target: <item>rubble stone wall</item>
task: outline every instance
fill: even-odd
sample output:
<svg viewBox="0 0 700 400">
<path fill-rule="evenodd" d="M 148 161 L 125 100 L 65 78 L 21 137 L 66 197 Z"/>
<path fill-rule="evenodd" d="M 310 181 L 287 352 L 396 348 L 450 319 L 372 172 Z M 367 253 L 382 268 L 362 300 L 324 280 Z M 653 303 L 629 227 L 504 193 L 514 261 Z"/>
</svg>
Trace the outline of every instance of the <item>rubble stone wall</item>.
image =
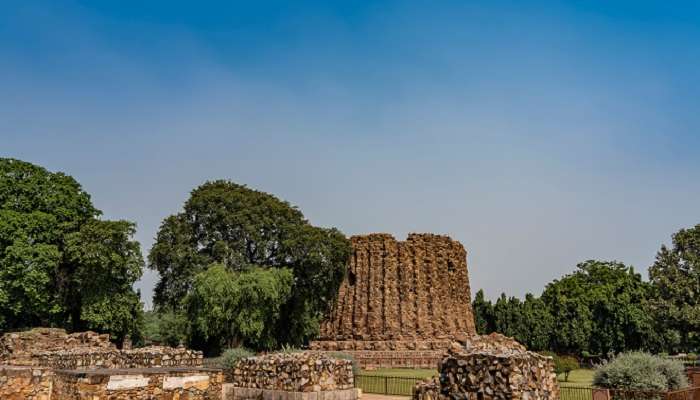
<svg viewBox="0 0 700 400">
<path fill-rule="evenodd" d="M 91 331 L 68 334 L 64 329 L 50 328 L 36 328 L 28 331 L 7 333 L 0 337 L 0 364 L 7 364 L 10 359 L 14 360 L 14 365 L 22 365 L 23 360 L 27 361 L 24 365 L 31 365 L 30 359 L 33 353 L 38 353 L 64 350 L 69 349 L 77 350 L 82 349 L 96 351 L 116 350 L 116 347 L 109 340 L 109 335 L 105 334 L 98 334 Z"/>
<path fill-rule="evenodd" d="M 179 348 L 155 346 L 126 350 L 118 350 L 109 340 L 109 335 L 101 335 L 94 332 L 84 332 L 68 334 L 63 329 L 45 328 L 37 328 L 29 331 L 4 334 L 0 339 L 0 365 L 37 366 L 59 369 L 139 368 L 162 367 L 196 367 L 202 365 L 203 357 L 202 352 Z"/>
<path fill-rule="evenodd" d="M 477 337 L 465 347 L 455 346 L 442 359 L 439 366 L 439 378 L 417 384 L 414 390 L 413 400 L 449 400 L 458 399 L 475 400 L 479 399 L 538 400 L 558 400 L 560 395 L 552 358 L 524 350 L 523 346 L 511 339 L 497 334 L 487 336 Z"/>
<path fill-rule="evenodd" d="M 460 243 L 445 236 L 430 234 L 410 234 L 406 241 L 400 242 L 387 233 L 351 237 L 353 250 L 346 278 L 340 288 L 338 300 L 329 318 L 322 324 L 320 337 L 321 343 L 315 347 L 326 350 L 323 342 L 344 341 L 376 341 L 426 339 L 458 339 L 476 334 L 474 325 L 465 249 Z"/>
<path fill-rule="evenodd" d="M 0 366 L 0 399 L 7 400 L 50 400 L 51 398 L 53 371 L 44 368 L 24 367 Z"/>
<path fill-rule="evenodd" d="M 361 368 L 367 369 L 388 368 L 412 368 L 435 369 L 445 353 L 445 350 L 402 351 L 396 351 L 387 350 L 383 351 L 341 351 L 344 353 L 352 356 Z"/>
<path fill-rule="evenodd" d="M 146 369 L 111 370 L 79 371 L 57 371 L 52 394 L 52 399 L 70 400 L 143 400 L 164 399 L 211 400 L 220 400 L 222 396 L 223 377 L 221 371 L 208 369 L 181 369 L 152 368 Z"/>
<path fill-rule="evenodd" d="M 354 379 L 351 360 L 332 358 L 320 352 L 301 352 L 299 353 L 274 353 L 256 357 L 251 357 L 239 360 L 234 367 L 232 383 L 236 387 L 261 389 L 292 392 L 308 392 L 331 391 L 349 389 L 354 388 Z"/>
<path fill-rule="evenodd" d="M 177 367 L 202 367 L 203 357 L 202 352 L 181 348 L 159 347 L 146 347 L 132 350 L 100 350 L 96 351 L 86 350 L 68 350 L 52 352 L 35 353 L 31 355 L 30 361 L 32 365 L 62 369 L 95 369 L 106 368 L 110 369 L 125 368 Z"/>
</svg>

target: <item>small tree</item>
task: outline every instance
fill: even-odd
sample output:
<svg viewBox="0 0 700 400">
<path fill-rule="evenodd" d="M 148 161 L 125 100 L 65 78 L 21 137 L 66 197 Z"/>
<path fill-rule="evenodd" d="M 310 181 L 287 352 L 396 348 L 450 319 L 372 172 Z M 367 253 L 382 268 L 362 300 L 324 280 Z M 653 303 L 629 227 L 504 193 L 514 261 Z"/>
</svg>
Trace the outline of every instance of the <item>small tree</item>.
<svg viewBox="0 0 700 400">
<path fill-rule="evenodd" d="M 568 382 L 571 371 L 575 370 L 580 368 L 578 360 L 574 357 L 570 356 L 555 356 L 554 358 L 556 374 L 564 374 L 564 381 Z"/>
</svg>

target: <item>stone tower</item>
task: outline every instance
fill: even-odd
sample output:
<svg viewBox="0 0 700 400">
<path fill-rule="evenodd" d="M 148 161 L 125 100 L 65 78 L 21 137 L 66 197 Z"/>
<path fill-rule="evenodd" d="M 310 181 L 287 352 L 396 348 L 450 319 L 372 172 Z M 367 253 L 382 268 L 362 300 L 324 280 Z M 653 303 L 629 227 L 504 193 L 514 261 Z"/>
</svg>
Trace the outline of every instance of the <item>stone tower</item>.
<svg viewBox="0 0 700 400">
<path fill-rule="evenodd" d="M 465 249 L 460 243 L 445 236 L 429 234 L 411 234 L 401 243 L 386 233 L 351 237 L 353 250 L 346 278 L 341 285 L 337 302 L 326 321 L 322 323 L 320 340 L 311 344 L 312 349 L 351 352 L 363 366 L 433 366 L 453 340 L 463 340 L 476 334 L 474 325 Z"/>
</svg>

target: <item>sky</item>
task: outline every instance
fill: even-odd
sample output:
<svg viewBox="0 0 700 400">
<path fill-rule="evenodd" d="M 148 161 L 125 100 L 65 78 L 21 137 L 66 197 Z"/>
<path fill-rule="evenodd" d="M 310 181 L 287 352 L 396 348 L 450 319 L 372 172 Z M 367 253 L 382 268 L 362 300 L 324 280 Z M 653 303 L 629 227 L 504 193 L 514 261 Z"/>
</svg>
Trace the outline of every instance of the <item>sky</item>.
<svg viewBox="0 0 700 400">
<path fill-rule="evenodd" d="M 387 231 L 402 240 L 410 231 L 449 234 L 467 247 L 472 292 L 483 288 L 487 296 L 539 294 L 548 282 L 574 270 L 577 263 L 590 259 L 617 260 L 634 266 L 644 277 L 662 243 L 669 244 L 674 231 L 700 223 L 700 2 L 598 1 L 254 1 L 4 1 L 0 15 L 0 157 L 15 157 L 76 177 L 108 219 L 127 219 L 138 223 L 137 238 L 146 256 L 162 219 L 180 211 L 191 190 L 209 179 L 227 179 L 274 194 L 299 207 L 314 226 L 335 226 L 348 235 Z M 148 269 L 137 285 L 148 306 L 157 274 Z"/>
</svg>

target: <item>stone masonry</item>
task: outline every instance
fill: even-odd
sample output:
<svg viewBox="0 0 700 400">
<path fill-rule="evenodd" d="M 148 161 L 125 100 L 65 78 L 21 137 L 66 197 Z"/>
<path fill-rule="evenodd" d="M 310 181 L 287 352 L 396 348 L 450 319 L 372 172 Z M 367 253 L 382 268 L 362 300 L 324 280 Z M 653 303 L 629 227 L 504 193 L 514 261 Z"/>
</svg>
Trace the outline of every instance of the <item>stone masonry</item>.
<svg viewBox="0 0 700 400">
<path fill-rule="evenodd" d="M 44 328 L 38 328 L 28 331 L 4 334 L 0 339 L 0 364 L 11 365 L 48 367 L 58 369 L 140 368 L 159 367 L 198 367 L 202 365 L 203 357 L 202 352 L 179 348 L 154 346 L 128 350 L 118 350 L 109 340 L 108 335 L 102 335 L 92 332 L 82 332 L 68 335 L 64 329 Z"/>
<path fill-rule="evenodd" d="M 430 234 L 410 234 L 405 242 L 396 241 L 390 234 L 372 234 L 351 237 L 353 251 L 346 278 L 341 285 L 337 303 L 322 326 L 319 340 L 311 343 L 311 348 L 316 350 L 341 351 L 353 354 L 363 367 L 434 365 L 453 340 L 463 341 L 476 334 L 471 306 L 466 251 L 462 245 L 446 236 Z"/>
<path fill-rule="evenodd" d="M 222 384 L 224 379 L 222 371 L 202 368 L 202 353 L 181 348 L 159 347 L 119 350 L 109 340 L 108 336 L 89 332 L 69 334 L 60 329 L 38 328 L 25 332 L 9 333 L 0 337 L 0 399 L 17 400 L 23 399 L 38 400 L 175 400 L 221 400 L 223 392 Z"/>
<path fill-rule="evenodd" d="M 464 346 L 455 343 L 439 363 L 439 378 L 419 383 L 414 387 L 413 400 L 559 400 L 560 394 L 552 358 L 528 351 L 523 346 L 512 339 L 499 334 L 493 334 L 486 336 L 478 336 L 473 338 Z"/>
<path fill-rule="evenodd" d="M 51 399 L 70 400 L 151 400 L 158 399 L 169 400 L 173 399 L 202 400 L 221 400 L 222 394 L 223 375 L 220 370 L 199 368 L 148 368 L 142 369 L 135 368 L 131 369 L 106 369 L 81 371 L 73 370 L 56 370 Z"/>
<path fill-rule="evenodd" d="M 232 400 L 254 400 L 265 399 L 288 400 L 357 400 L 359 392 L 354 387 L 354 380 L 352 360 L 340 359 L 331 357 L 322 352 L 311 352 L 307 351 L 294 353 L 275 353 L 254 357 L 250 357 L 237 361 L 233 369 L 232 378 L 232 383 L 224 385 L 224 398 Z"/>
</svg>

